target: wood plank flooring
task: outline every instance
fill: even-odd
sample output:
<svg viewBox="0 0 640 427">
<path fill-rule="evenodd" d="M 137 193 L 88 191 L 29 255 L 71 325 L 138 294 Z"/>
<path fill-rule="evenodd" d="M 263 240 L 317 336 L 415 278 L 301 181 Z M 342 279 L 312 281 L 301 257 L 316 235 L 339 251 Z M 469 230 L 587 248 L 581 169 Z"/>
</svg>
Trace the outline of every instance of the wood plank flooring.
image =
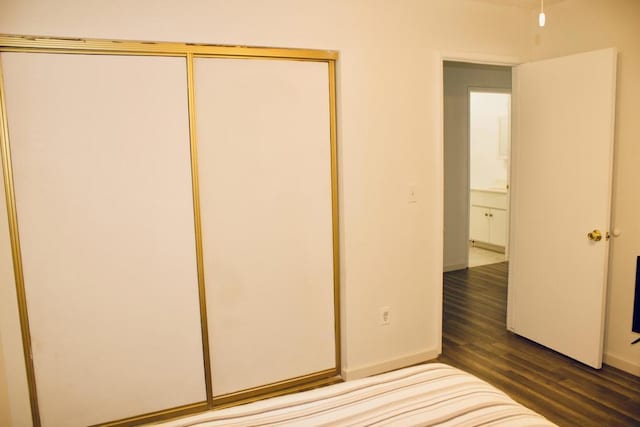
<svg viewBox="0 0 640 427">
<path fill-rule="evenodd" d="M 443 352 L 438 361 L 454 366 L 473 374 L 496 386 L 524 405 L 540 413 L 559 426 L 640 426 L 640 378 L 608 366 L 600 370 L 593 369 L 528 340 L 506 331 L 506 307 L 508 263 L 504 262 L 444 274 Z"/>
</svg>

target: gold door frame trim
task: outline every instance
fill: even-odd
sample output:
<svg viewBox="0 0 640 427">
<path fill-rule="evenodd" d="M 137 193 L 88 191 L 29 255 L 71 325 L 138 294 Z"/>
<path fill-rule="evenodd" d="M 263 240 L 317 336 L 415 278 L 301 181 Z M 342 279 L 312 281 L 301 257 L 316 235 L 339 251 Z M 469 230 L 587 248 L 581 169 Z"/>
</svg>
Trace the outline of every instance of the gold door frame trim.
<svg viewBox="0 0 640 427">
<path fill-rule="evenodd" d="M 0 34 L 0 47 L 4 49 L 16 48 L 23 50 L 41 50 L 56 51 L 61 50 L 71 53 L 122 53 L 129 52 L 135 54 L 159 54 L 165 56 L 195 54 L 235 57 L 248 57 L 282 59 L 321 60 L 338 60 L 338 55 L 337 51 L 325 50 L 289 48 L 257 47 L 205 44 L 165 42 L 136 41 L 92 39 L 60 38 L 41 36 L 13 35 Z"/>
<path fill-rule="evenodd" d="M 4 82 L 1 57 L 0 60 L 0 154 L 2 158 L 3 176 L 5 191 L 7 212 L 12 253 L 14 276 L 21 330 L 21 334 L 27 379 L 33 423 L 35 427 L 40 426 L 40 420 L 34 366 L 32 356 L 32 350 L 30 326 L 27 308 L 21 250 L 13 178 L 13 172 L 10 147 L 9 142 L 8 121 L 5 98 Z"/>
<path fill-rule="evenodd" d="M 201 319 L 201 327 L 206 394 L 208 407 L 212 406 L 212 382 L 210 350 L 206 301 L 206 290 L 204 274 L 204 268 L 202 234 L 200 206 L 198 164 L 196 126 L 193 54 L 187 54 L 186 60 L 187 72 L 188 105 L 189 121 L 190 152 L 191 162 L 192 190 L 194 217 L 194 225 L 196 249 L 196 258 L 199 294 L 199 303 Z"/>
<path fill-rule="evenodd" d="M 208 410 L 210 406 L 206 400 L 202 402 L 195 403 L 144 414 L 122 419 L 99 424 L 90 427 L 128 427 L 137 426 L 141 423 L 147 423 L 166 420 L 172 418 L 188 415 Z"/>
<path fill-rule="evenodd" d="M 181 43 L 62 38 L 0 34 L 0 52 L 17 52 L 73 54 L 160 56 L 184 57 L 186 61 L 191 166 L 195 240 L 204 370 L 207 401 L 185 405 L 99 424 L 101 426 L 130 426 L 145 422 L 152 422 L 211 409 L 230 406 L 341 381 L 340 284 L 339 224 L 337 144 L 336 71 L 338 51 L 307 49 L 235 46 Z M 195 103 L 194 57 L 204 57 L 248 59 L 293 60 L 327 63 L 329 84 L 332 232 L 333 252 L 333 271 L 335 354 L 335 367 L 325 370 L 221 396 L 214 396 L 211 373 L 204 271 L 199 189 Z M 32 418 L 34 427 L 41 426 L 32 352 L 31 334 L 27 307 L 11 156 L 2 67 L 0 62 L 0 153 L 2 161 L 14 274 Z"/>
<path fill-rule="evenodd" d="M 262 399 L 266 396 L 274 396 L 285 393 L 294 387 L 299 389 L 306 387 L 311 383 L 324 384 L 333 383 L 342 381 L 336 368 L 331 368 L 326 370 L 272 383 L 213 397 L 213 403 L 215 408 L 226 406 L 232 406 L 239 403 L 246 403 Z"/>
<path fill-rule="evenodd" d="M 334 331 L 336 339 L 335 352 L 335 359 L 338 372 L 335 373 L 340 376 L 341 362 L 341 329 L 340 283 L 339 216 L 338 166 L 337 149 L 337 115 L 336 65 L 335 61 L 328 62 L 329 82 L 330 134 L 331 179 L 333 251 L 334 285 Z"/>
</svg>

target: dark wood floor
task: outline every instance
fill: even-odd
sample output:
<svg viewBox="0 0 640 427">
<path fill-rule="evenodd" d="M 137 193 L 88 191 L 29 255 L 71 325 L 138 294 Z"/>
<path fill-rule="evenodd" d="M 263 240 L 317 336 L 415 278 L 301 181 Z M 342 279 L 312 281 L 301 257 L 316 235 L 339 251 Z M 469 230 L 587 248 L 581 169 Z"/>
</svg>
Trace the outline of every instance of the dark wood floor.
<svg viewBox="0 0 640 427">
<path fill-rule="evenodd" d="M 444 274 L 443 352 L 438 360 L 471 373 L 500 388 L 516 400 L 561 426 L 640 426 L 640 378 L 608 366 L 598 371 L 581 364 L 505 330 L 508 263 L 499 263 Z"/>
</svg>

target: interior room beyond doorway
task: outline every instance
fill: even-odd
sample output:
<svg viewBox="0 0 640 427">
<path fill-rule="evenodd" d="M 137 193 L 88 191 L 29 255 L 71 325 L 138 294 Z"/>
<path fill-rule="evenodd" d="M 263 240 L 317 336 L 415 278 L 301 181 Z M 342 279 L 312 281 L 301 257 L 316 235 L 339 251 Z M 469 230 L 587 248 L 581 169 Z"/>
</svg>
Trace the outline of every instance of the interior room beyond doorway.
<svg viewBox="0 0 640 427">
<path fill-rule="evenodd" d="M 471 246 L 497 251 L 502 258 L 496 262 L 505 261 L 505 252 L 508 256 L 508 183 L 510 132 L 510 119 L 505 110 L 510 114 L 510 95 L 512 82 L 511 67 L 443 61 L 444 125 L 444 271 L 462 270 L 472 265 L 469 251 Z M 502 108 L 491 108 L 481 102 L 477 105 L 480 119 L 492 110 L 498 110 L 493 119 L 480 127 L 479 137 L 474 137 L 471 131 L 471 97 L 496 96 L 495 103 Z M 478 166 L 473 167 L 474 157 L 478 157 Z M 482 173 L 487 169 L 492 169 L 495 173 Z M 472 141 L 481 141 L 472 147 Z"/>
<path fill-rule="evenodd" d="M 468 94 L 469 108 L 469 163 L 470 167 L 469 216 L 469 267 L 506 261 L 508 235 L 508 210 L 509 172 L 511 95 L 507 90 L 485 89 L 470 89 Z"/>
</svg>

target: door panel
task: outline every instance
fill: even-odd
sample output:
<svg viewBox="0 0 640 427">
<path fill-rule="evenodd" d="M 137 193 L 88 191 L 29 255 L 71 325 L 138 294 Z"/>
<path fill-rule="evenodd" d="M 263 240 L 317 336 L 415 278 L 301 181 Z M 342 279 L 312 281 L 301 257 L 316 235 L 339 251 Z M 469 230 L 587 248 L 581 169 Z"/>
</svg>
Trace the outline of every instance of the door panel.
<svg viewBox="0 0 640 427">
<path fill-rule="evenodd" d="M 209 312 L 213 392 L 216 397 L 337 368 L 334 304 L 331 173 L 328 69 L 325 63 L 207 58 L 195 58 L 196 106 L 198 121 L 199 162 L 204 264 Z"/>
<path fill-rule="evenodd" d="M 609 229 L 616 65 L 616 50 L 608 49 L 526 64 L 514 68 L 514 133 L 511 181 L 512 188 L 508 326 L 514 332 L 596 368 L 601 367 L 607 270 L 609 242 L 604 238 L 597 242 L 587 240 L 587 233 L 597 228 L 604 233 Z"/>
<path fill-rule="evenodd" d="M 42 426 L 74 426 L 89 425 L 206 401 L 193 222 L 185 59 L 145 56 L 77 55 L 3 52 L 0 56 L 2 61 L 22 261 L 39 410 Z"/>
</svg>

